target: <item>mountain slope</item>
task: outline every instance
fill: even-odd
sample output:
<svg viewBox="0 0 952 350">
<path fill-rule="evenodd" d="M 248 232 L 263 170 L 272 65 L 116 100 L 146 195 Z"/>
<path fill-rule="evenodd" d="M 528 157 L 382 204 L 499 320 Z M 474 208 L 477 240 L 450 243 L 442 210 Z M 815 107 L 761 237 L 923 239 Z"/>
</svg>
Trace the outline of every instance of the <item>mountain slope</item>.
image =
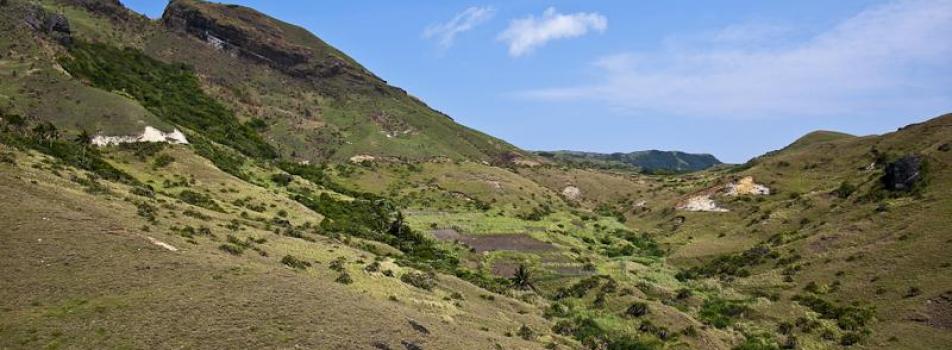
<svg viewBox="0 0 952 350">
<path fill-rule="evenodd" d="M 814 133 L 741 166 L 723 166 L 685 174 L 641 173 L 614 166 L 571 167 L 528 159 L 511 146 L 458 125 L 383 81 L 310 34 L 246 8 L 195 1 L 173 1 L 163 20 L 154 22 L 126 10 L 116 0 L 9 0 L 0 13 L 0 197 L 13 199 L 0 204 L 0 348 L 251 347 L 591 349 L 608 349 L 947 348 L 949 344 L 949 260 L 952 116 L 946 115 L 884 135 L 856 137 L 830 132 Z M 147 126 L 184 132 L 190 143 L 137 142 L 95 147 L 91 135 L 133 135 Z M 662 163 L 681 165 L 680 154 Z"/>
<path fill-rule="evenodd" d="M 723 163 L 711 154 L 693 154 L 676 151 L 666 151 L 650 150 L 625 153 L 613 153 L 609 154 L 589 152 L 569 151 L 537 152 L 538 155 L 558 161 L 573 164 L 601 167 L 612 167 L 621 168 L 632 167 L 650 172 L 660 171 L 685 172 L 704 170 Z"/>
</svg>

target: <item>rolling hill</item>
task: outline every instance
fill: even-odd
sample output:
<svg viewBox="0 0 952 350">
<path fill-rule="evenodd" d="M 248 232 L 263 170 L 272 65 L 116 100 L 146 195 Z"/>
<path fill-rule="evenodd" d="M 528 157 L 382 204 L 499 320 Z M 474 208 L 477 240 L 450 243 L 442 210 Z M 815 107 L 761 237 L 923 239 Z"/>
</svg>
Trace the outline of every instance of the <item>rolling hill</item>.
<svg viewBox="0 0 952 350">
<path fill-rule="evenodd" d="M 607 155 L 576 152 L 530 153 L 462 125 L 374 75 L 354 60 L 303 29 L 245 7 L 190 0 L 172 0 L 161 19 L 150 20 L 111 0 L 7 0 L 0 2 L 0 201 L 0 348 L 240 348 L 453 349 L 938 349 L 952 345 L 950 250 L 952 198 L 952 115 L 944 115 L 882 135 L 856 136 L 820 130 L 741 165 L 721 165 L 714 156 L 665 151 Z"/>
</svg>

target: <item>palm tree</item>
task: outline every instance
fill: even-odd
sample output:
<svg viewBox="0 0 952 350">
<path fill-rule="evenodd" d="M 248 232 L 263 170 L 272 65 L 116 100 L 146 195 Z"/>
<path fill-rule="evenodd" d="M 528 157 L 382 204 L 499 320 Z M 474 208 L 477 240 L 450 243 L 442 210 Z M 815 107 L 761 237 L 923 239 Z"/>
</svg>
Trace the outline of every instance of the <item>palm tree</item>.
<svg viewBox="0 0 952 350">
<path fill-rule="evenodd" d="M 528 268 L 525 264 L 520 264 L 516 271 L 511 279 L 512 284 L 517 288 L 523 290 L 533 290 L 535 289 L 531 281 L 531 273 Z"/>
<path fill-rule="evenodd" d="M 88 132 L 87 130 L 83 129 L 74 139 L 73 141 L 80 145 L 82 150 L 82 158 L 85 159 L 87 149 L 92 142 L 93 138 Z"/>
</svg>

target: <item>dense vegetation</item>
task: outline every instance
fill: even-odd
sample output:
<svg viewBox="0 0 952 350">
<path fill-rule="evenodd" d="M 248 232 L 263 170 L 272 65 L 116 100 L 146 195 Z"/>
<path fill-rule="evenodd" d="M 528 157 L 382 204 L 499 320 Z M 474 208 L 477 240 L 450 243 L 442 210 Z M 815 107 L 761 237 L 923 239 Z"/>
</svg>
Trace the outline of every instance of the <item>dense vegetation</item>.
<svg viewBox="0 0 952 350">
<path fill-rule="evenodd" d="M 162 63 L 132 48 L 120 49 L 109 45 L 76 41 L 70 49 L 71 58 L 61 59 L 62 66 L 74 76 L 88 81 L 98 88 L 132 96 L 155 115 L 190 130 L 199 131 L 214 142 L 229 146 L 248 156 L 258 158 L 276 158 L 277 152 L 260 137 L 254 129 L 242 123 L 220 103 L 203 92 L 198 79 L 186 65 Z"/>
</svg>

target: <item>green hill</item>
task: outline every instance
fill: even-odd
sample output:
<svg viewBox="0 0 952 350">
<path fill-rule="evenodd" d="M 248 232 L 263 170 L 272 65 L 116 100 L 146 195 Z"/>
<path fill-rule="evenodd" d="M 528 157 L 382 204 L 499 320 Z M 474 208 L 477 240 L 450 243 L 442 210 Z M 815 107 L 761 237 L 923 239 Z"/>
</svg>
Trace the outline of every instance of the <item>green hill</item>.
<svg viewBox="0 0 952 350">
<path fill-rule="evenodd" d="M 304 30 L 243 7 L 188 0 L 173 0 L 160 21 L 133 13 L 114 0 L 0 1 L 0 199 L 0 324 L 0 348 L 188 348 L 503 349 L 941 349 L 952 345 L 949 261 L 952 115 L 945 115 L 883 135 L 860 137 L 821 131 L 739 166 L 720 165 L 714 156 L 655 151 L 605 155 L 575 152 L 529 153 L 460 125 L 377 77 L 349 57 Z M 189 142 L 119 138 L 123 144 L 96 145 L 97 136 L 137 136 L 149 125 L 163 132 L 181 131 Z"/>
<path fill-rule="evenodd" d="M 688 172 L 704 170 L 723 163 L 711 154 L 693 154 L 676 151 L 669 151 L 649 150 L 626 153 L 612 153 L 608 154 L 591 152 L 569 151 L 535 152 L 537 155 L 557 161 L 570 164 L 608 168 L 633 168 L 648 172 Z"/>
</svg>

